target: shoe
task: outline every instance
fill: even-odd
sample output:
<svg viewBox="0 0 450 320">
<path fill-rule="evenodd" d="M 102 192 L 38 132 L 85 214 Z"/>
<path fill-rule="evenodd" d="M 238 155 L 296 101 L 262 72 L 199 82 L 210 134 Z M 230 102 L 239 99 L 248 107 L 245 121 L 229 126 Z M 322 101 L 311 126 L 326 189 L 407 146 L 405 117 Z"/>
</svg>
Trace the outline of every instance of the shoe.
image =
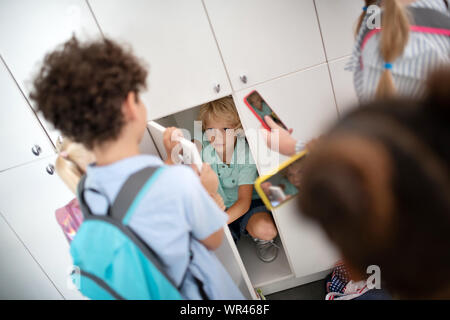
<svg viewBox="0 0 450 320">
<path fill-rule="evenodd" d="M 271 262 L 277 258 L 278 252 L 279 247 L 275 244 L 274 240 L 263 240 L 255 238 L 252 238 L 256 246 L 256 253 L 259 259 L 266 263 Z"/>
</svg>

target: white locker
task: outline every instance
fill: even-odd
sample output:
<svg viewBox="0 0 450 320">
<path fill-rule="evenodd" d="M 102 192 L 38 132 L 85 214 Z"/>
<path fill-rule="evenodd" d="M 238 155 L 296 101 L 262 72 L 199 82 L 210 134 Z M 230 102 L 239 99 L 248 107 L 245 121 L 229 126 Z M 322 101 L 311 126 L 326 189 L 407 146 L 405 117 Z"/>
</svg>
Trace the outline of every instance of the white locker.
<svg viewBox="0 0 450 320">
<path fill-rule="evenodd" d="M 308 0 L 249 0 L 245 1 L 237 0 L 204 0 L 205 5 L 234 90 L 238 90 L 325 62 L 325 56 L 313 0 Z M 241 79 L 242 75 L 246 77 L 246 82 Z"/>
<path fill-rule="evenodd" d="M 337 105 L 340 117 L 344 114 L 349 110 L 357 106 L 358 104 L 358 100 L 355 89 L 353 83 L 353 72 L 348 71 L 344 69 L 349 59 L 348 57 L 340 59 L 329 62 L 329 67 Z"/>
<path fill-rule="evenodd" d="M 293 129 L 293 137 L 306 142 L 324 132 L 332 122 L 337 120 L 337 112 L 327 66 L 324 64 L 319 66 L 268 82 L 237 92 L 233 96 L 254 158 L 260 174 L 264 174 L 276 168 L 287 158 L 269 150 L 263 137 L 261 124 L 245 104 L 243 98 L 253 90 L 257 90 L 286 126 Z"/>
<path fill-rule="evenodd" d="M 0 60 L 0 86 L 2 94 L 0 96 L 0 148 L 2 155 L 0 158 L 0 171 L 44 157 L 54 154 L 53 146 L 27 102 L 2 60 Z"/>
<path fill-rule="evenodd" d="M 61 44 L 69 39 L 73 33 L 80 39 L 88 39 L 95 38 L 101 35 L 86 2 L 82 0 L 42 0 L 38 1 L 28 0 L 16 0 L 14 1 L 2 1 L 0 9 L 0 53 L 8 66 L 21 89 L 27 97 L 30 91 L 32 77 L 38 71 L 45 54 L 55 49 L 57 45 Z M 55 143 L 58 133 L 51 125 L 40 118 Z"/>
<path fill-rule="evenodd" d="M 363 1 L 347 0 L 315 0 L 322 36 L 326 52 L 327 60 L 330 61 L 351 54 L 354 44 L 354 32 L 358 18 L 361 14 L 364 3 Z"/>
<path fill-rule="evenodd" d="M 247 271 L 240 255 L 235 244 L 230 231 L 228 227 L 224 227 L 224 237 L 223 241 L 221 245 L 214 253 L 225 268 L 246 299 L 258 299 L 256 291 Z"/>
<path fill-rule="evenodd" d="M 47 172 L 48 165 L 54 163 L 55 157 L 47 157 L 47 158 L 0 173 L 0 211 L 5 219 L 52 281 L 60 293 L 67 299 L 82 299 L 83 297 L 77 290 L 73 290 L 67 285 L 69 272 L 72 265 L 72 260 L 70 256 L 68 243 L 55 217 L 55 210 L 67 204 L 74 196 L 57 175 L 55 171 L 52 175 Z"/>
<path fill-rule="evenodd" d="M 149 74 L 147 80 L 148 90 L 141 96 L 147 108 L 149 120 L 159 118 L 196 105 L 228 95 L 232 91 L 204 9 L 201 0 L 188 1 L 170 0 L 134 0 L 131 6 L 128 1 L 114 0 L 90 0 L 89 2 L 103 32 L 107 36 L 122 43 L 127 43 L 131 45 L 134 53 L 149 65 Z"/>
<path fill-rule="evenodd" d="M 293 129 L 293 136 L 297 139 L 307 142 L 325 132 L 332 123 L 338 119 L 337 111 L 327 65 L 322 65 L 239 91 L 233 95 L 252 152 L 260 174 L 265 174 L 277 167 L 288 158 L 268 149 L 265 141 L 260 133 L 263 130 L 260 123 L 246 105 L 243 98 L 253 90 L 257 90 L 273 110 L 288 127 Z M 331 244 L 317 226 L 301 216 L 300 212 L 296 205 L 296 200 L 293 200 L 273 211 L 273 215 L 291 271 L 296 279 L 322 274 L 331 268 L 339 256 Z M 278 278 L 282 281 L 282 275 Z"/>
<path fill-rule="evenodd" d="M 338 261 L 340 257 L 338 252 L 328 239 L 320 227 L 306 218 L 302 216 L 301 212 L 297 205 L 297 198 L 287 202 L 273 211 L 274 218 L 281 237 L 293 272 L 297 278 L 304 277 L 326 271 L 332 268 L 334 264 Z"/>
<path fill-rule="evenodd" d="M 58 300 L 63 298 L 46 275 L 27 250 L 17 237 L 0 214 L 0 299 L 4 300 L 41 299 Z"/>
</svg>

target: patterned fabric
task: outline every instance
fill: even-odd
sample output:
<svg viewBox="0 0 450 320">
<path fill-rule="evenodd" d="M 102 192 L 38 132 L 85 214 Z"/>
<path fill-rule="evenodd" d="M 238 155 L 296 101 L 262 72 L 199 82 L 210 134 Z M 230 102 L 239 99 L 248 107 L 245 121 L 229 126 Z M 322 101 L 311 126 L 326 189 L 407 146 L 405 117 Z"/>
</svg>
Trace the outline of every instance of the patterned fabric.
<svg viewBox="0 0 450 320">
<path fill-rule="evenodd" d="M 345 292 L 345 288 L 347 284 L 350 280 L 350 277 L 348 271 L 345 266 L 343 262 L 338 262 L 333 270 L 331 277 L 331 281 L 327 282 L 326 286 L 326 290 L 328 293 L 332 292 L 343 293 Z"/>
<path fill-rule="evenodd" d="M 68 203 L 68 204 L 61 208 L 57 209 L 55 213 L 56 219 L 69 243 L 72 241 L 83 220 L 83 216 L 79 206 L 78 200 L 75 198 Z"/>
<path fill-rule="evenodd" d="M 360 296 L 369 291 L 365 280 L 357 282 L 351 281 L 349 272 L 342 261 L 336 262 L 336 264 L 331 275 L 330 280 L 326 284 L 326 288 L 327 294 L 324 300 L 348 300 L 353 299 Z"/>
<path fill-rule="evenodd" d="M 409 40 L 401 57 L 393 61 L 388 61 L 392 66 L 392 73 L 398 94 L 402 96 L 414 97 L 418 97 L 423 93 L 424 81 L 428 73 L 433 69 L 437 68 L 442 65 L 450 63 L 450 37 L 443 35 L 429 34 L 414 32 L 410 32 Z M 381 34 L 379 33 L 370 38 L 365 45 L 364 50 L 361 51 L 363 36 L 367 30 L 367 22 L 370 15 L 366 15 L 357 36 L 354 49 L 351 57 L 345 69 L 353 72 L 355 89 L 360 102 L 364 102 L 374 98 L 381 74 L 384 70 L 386 61 L 384 61 L 380 53 L 379 42 Z M 443 0 L 418 0 L 410 5 L 410 7 L 432 9 L 444 13 L 450 17 L 449 11 Z"/>
</svg>

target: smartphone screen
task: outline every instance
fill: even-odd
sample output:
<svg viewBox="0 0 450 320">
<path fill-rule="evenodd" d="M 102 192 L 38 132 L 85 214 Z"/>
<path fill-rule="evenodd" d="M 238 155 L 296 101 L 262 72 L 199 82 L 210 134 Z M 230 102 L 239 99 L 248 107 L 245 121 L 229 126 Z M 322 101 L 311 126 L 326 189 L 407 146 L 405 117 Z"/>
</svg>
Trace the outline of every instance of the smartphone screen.
<svg viewBox="0 0 450 320">
<path fill-rule="evenodd" d="M 251 111 L 256 116 L 263 126 L 265 128 L 270 131 L 271 130 L 264 120 L 264 116 L 268 115 L 278 124 L 282 127 L 287 130 L 287 127 L 284 125 L 276 114 L 257 91 L 253 91 L 244 98 L 244 101 Z"/>
<path fill-rule="evenodd" d="M 301 181 L 304 156 L 302 156 L 274 174 L 260 184 L 261 189 L 273 208 L 275 208 L 298 195 L 301 188 Z"/>
</svg>

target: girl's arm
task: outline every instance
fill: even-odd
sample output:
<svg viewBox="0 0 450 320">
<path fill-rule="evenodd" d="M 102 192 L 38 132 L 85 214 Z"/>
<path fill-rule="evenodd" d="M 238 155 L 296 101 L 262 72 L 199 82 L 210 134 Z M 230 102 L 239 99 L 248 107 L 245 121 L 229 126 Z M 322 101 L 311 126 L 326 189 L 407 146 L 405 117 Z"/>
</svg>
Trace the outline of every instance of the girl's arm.
<svg viewBox="0 0 450 320">
<path fill-rule="evenodd" d="M 233 222 L 245 214 L 249 209 L 251 204 L 253 188 L 253 185 L 249 184 L 250 185 L 243 185 L 239 186 L 238 193 L 238 200 L 225 212 L 228 214 L 229 218 L 227 223 L 229 224 Z"/>
</svg>

